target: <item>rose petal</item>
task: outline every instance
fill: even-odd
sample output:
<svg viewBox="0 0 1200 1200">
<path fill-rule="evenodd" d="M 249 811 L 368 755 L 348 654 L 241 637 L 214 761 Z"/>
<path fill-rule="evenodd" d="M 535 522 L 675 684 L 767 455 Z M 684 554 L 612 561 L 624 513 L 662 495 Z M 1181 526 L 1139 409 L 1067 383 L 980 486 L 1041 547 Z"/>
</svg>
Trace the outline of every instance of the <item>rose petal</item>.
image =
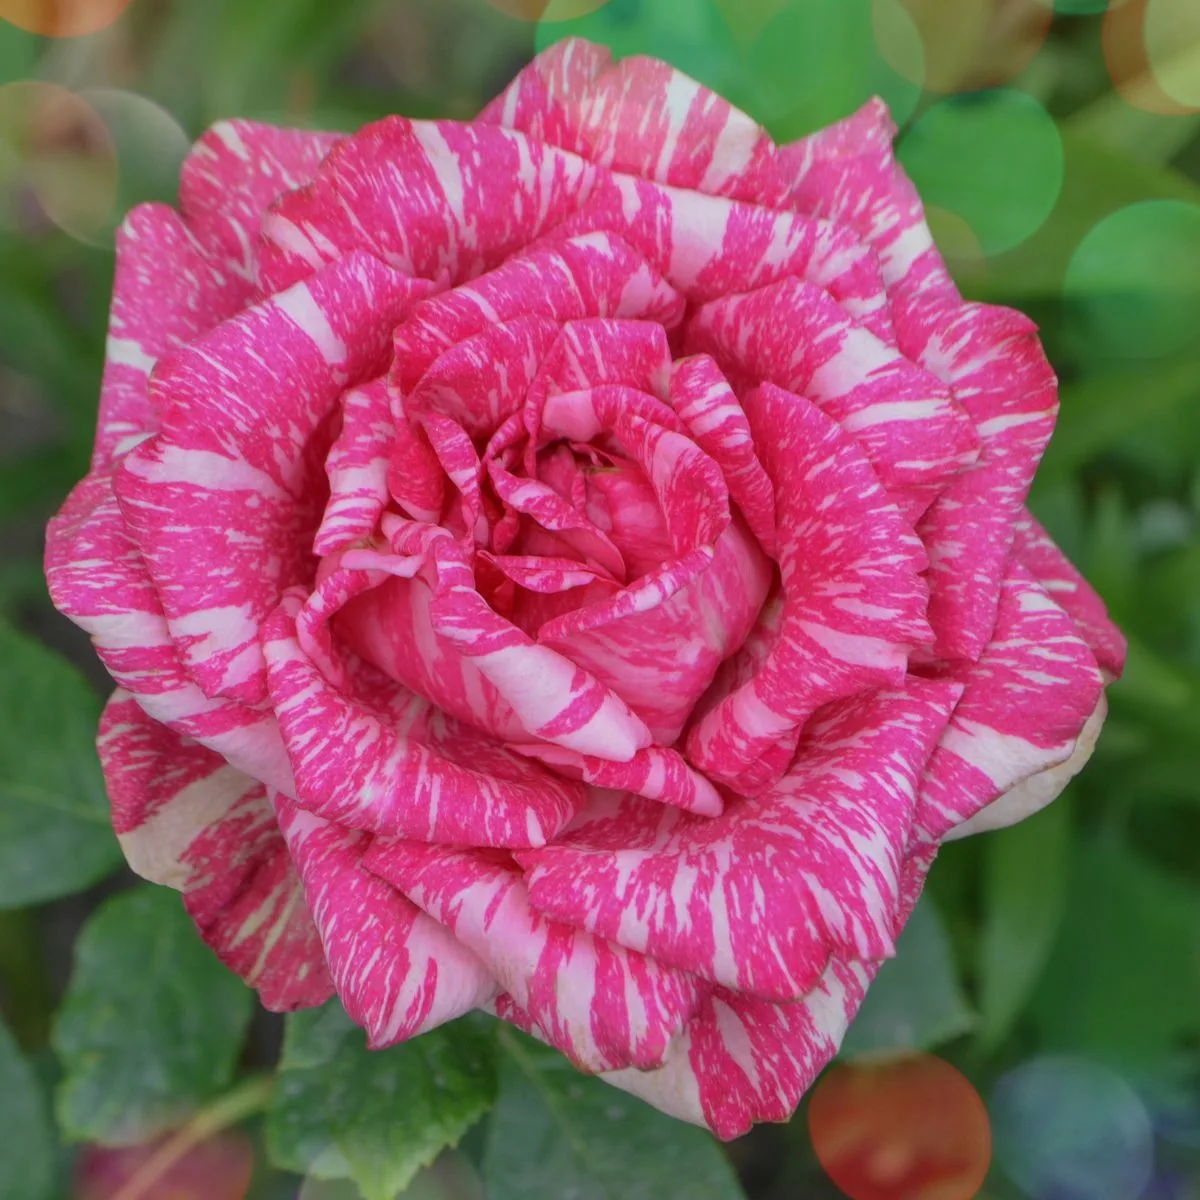
<svg viewBox="0 0 1200 1200">
<path fill-rule="evenodd" d="M 743 800 L 711 822 L 682 816 L 617 849 L 588 823 L 558 843 L 516 855 L 527 871 L 531 900 L 538 910 L 726 987 L 772 999 L 796 1000 L 814 988 L 834 952 L 876 959 L 890 955 L 899 901 L 899 879 L 922 774 L 962 690 L 955 682 L 911 680 L 905 691 L 870 693 L 827 709 L 808 733 L 793 771 L 761 798 Z"/>
<path fill-rule="evenodd" d="M 289 593 L 264 630 L 264 649 L 268 662 L 271 697 L 295 773 L 297 804 L 326 820 L 373 833 L 472 846 L 532 846 L 545 844 L 567 824 L 583 801 L 583 789 L 557 777 L 447 716 L 385 679 L 370 679 L 366 667 L 348 671 L 341 689 L 328 681 L 297 640 L 296 623 L 302 612 L 302 594 Z"/>
<path fill-rule="evenodd" d="M 954 388 L 955 395 L 975 423 L 981 445 L 978 460 L 950 483 L 917 528 L 930 553 L 930 620 L 938 637 L 934 651 L 939 657 L 977 659 L 986 646 L 996 619 L 998 595 L 1013 536 L 1029 486 L 1054 427 L 1058 406 L 1056 379 L 1039 342 L 1034 324 L 1018 312 L 981 305 L 966 305 L 944 323 L 921 348 L 922 362 Z"/>
<path fill-rule="evenodd" d="M 970 419 L 954 400 L 947 386 L 849 318 L 829 295 L 813 285 L 790 279 L 750 293 L 725 297 L 703 306 L 688 325 L 687 351 L 710 353 L 735 383 L 767 381 L 813 400 L 861 444 L 886 487 L 894 488 L 944 483 L 978 457 L 978 439 Z"/>
<path fill-rule="evenodd" d="M 589 317 L 633 318 L 655 321 L 670 329 L 679 323 L 684 311 L 684 301 L 634 249 L 613 234 L 597 233 L 541 243 L 474 281 L 423 301 L 396 331 L 394 379 L 406 394 L 447 349 L 493 326 L 525 316 L 547 317 L 559 322 Z"/>
<path fill-rule="evenodd" d="M 1072 755 L 1084 727 L 1099 703 L 1104 683 L 1093 657 L 1073 622 L 1019 563 L 1013 562 L 1000 594 L 998 614 L 992 640 L 977 663 L 958 664 L 953 673 L 967 689 L 931 762 L 921 792 L 918 825 L 931 840 L 938 840 L 1023 780 L 1063 763 Z"/>
<path fill-rule="evenodd" d="M 791 275 L 827 289 L 849 315 L 891 345 L 895 339 L 877 254 L 852 231 L 833 222 L 657 184 L 635 176 L 613 175 L 600 178 L 587 201 L 559 229 L 565 235 L 604 230 L 616 233 L 642 253 L 667 281 L 698 305 L 731 294 L 751 291 Z"/>
<path fill-rule="evenodd" d="M 749 526 L 767 552 L 773 554 L 776 546 L 774 493 L 772 485 L 757 455 L 749 423 L 741 406 L 714 360 L 704 354 L 678 361 L 674 366 L 670 388 L 670 403 L 696 443 L 720 468 L 731 498 L 739 507 Z"/>
<path fill-rule="evenodd" d="M 160 411 L 147 392 L 150 373 L 160 357 L 201 335 L 239 310 L 250 296 L 246 282 L 226 270 L 202 249 L 176 212 L 162 205 L 139 205 L 129 213 L 117 234 L 116 269 L 92 469 L 100 472 L 142 438 L 157 431 Z"/>
<path fill-rule="evenodd" d="M 339 141 L 342 135 L 276 127 L 243 120 L 228 120 L 217 123 L 198 140 L 181 168 L 180 205 L 189 226 L 207 246 L 220 250 L 227 266 L 248 283 L 254 282 L 254 262 L 263 216 L 280 195 L 310 182 L 324 158 Z"/>
<path fill-rule="evenodd" d="M 1109 617 L 1103 601 L 1061 551 L 1032 515 L 1025 510 L 1016 525 L 1014 555 L 1076 624 L 1102 670 L 1114 678 L 1122 675 L 1127 649 L 1126 639 Z"/>
<path fill-rule="evenodd" d="M 775 484 L 780 565 L 784 600 L 777 637 L 753 675 L 709 709 L 687 736 L 687 754 L 692 763 L 736 790 L 752 794 L 773 781 L 785 763 L 762 757 L 778 740 L 795 734 L 814 711 L 826 703 L 874 687 L 902 683 L 910 650 L 929 639 L 924 617 L 927 591 L 921 578 L 925 558 L 919 544 L 883 492 L 868 461 L 844 431 L 812 403 L 766 383 L 745 398 L 755 442 Z"/>
<path fill-rule="evenodd" d="M 502 987 L 535 1022 L 546 1039 L 589 1073 L 623 1066 L 654 1067 L 664 1060 L 670 1039 L 683 1027 L 695 1006 L 700 988 L 692 978 L 572 927 L 545 918 L 532 909 L 520 871 L 515 866 L 477 852 L 405 842 L 375 842 L 363 864 L 405 894 L 487 964 Z"/>
<path fill-rule="evenodd" d="M 345 393 L 341 402 L 342 427 L 326 458 L 325 466 L 329 481 L 330 496 L 313 544 L 313 553 L 322 556 L 331 554 L 349 544 L 374 535 L 388 499 L 387 477 L 392 447 L 397 438 L 386 380 L 379 379 Z"/>
<path fill-rule="evenodd" d="M 718 989 L 703 1001 L 685 1032 L 672 1043 L 666 1065 L 655 1071 L 624 1070 L 605 1074 L 605 1082 L 638 1096 L 670 1115 L 710 1129 L 723 1140 L 735 1139 L 760 1121 L 784 1122 L 791 1117 L 804 1093 L 835 1054 L 874 973 L 874 966 L 834 959 L 812 991 L 801 1001 L 779 1004 Z"/>
<path fill-rule="evenodd" d="M 90 635 L 103 664 L 120 686 L 132 693 L 149 716 L 216 751 L 243 772 L 278 789 L 290 790 L 293 781 L 274 717 L 233 700 L 206 698 L 184 669 L 169 632 L 157 593 L 125 528 L 109 475 L 90 475 L 75 488 L 47 530 L 46 573 L 51 597 L 56 607 Z"/>
<path fill-rule="evenodd" d="M 322 1004 L 333 992 L 315 928 L 299 894 L 300 886 L 263 785 L 228 765 L 219 755 L 151 720 L 128 693 L 118 689 L 108 702 L 101 720 L 98 747 L 112 809 L 113 825 L 131 867 L 143 877 L 183 892 L 185 908 L 220 959 L 259 992 L 265 1007 L 277 1012 Z"/>
<path fill-rule="evenodd" d="M 173 640 L 188 671 L 206 694 L 256 703 L 265 697 L 265 674 L 257 631 L 284 588 L 311 574 L 310 548 L 320 515 L 319 463 L 312 460 L 310 441 L 333 411 L 344 387 L 368 375 L 385 350 L 392 326 L 427 285 L 399 276 L 375 260 L 360 255 L 342 261 L 303 284 L 231 319 L 203 338 L 173 353 L 156 371 L 152 388 L 168 409 L 161 432 L 125 457 L 115 484 L 123 515 L 159 593 Z"/>
<path fill-rule="evenodd" d="M 318 928 L 336 990 L 350 1019 L 367 1031 L 370 1049 L 384 1048 L 459 1017 L 491 999 L 498 988 L 482 964 L 449 932 L 362 865 L 362 859 L 369 846 L 369 836 L 320 820 L 278 795 L 272 794 L 280 825 L 302 881 L 308 907 Z"/>
<path fill-rule="evenodd" d="M 638 56 L 612 65 L 608 50 L 571 38 L 540 54 L 480 116 L 480 120 L 502 123 L 581 154 L 599 164 L 677 187 L 753 199 L 775 150 L 767 134 L 748 117 L 719 96 L 662 61 Z"/>
<path fill-rule="evenodd" d="M 320 267 L 356 251 L 369 252 L 405 274 L 456 285 L 492 269 L 563 220 L 585 198 L 596 172 L 591 163 L 512 131 L 485 124 L 411 120 L 394 115 L 362 129 L 332 152 L 310 185 L 281 197 L 264 220 L 259 277 L 267 290 L 278 290 L 305 278 Z"/>
</svg>

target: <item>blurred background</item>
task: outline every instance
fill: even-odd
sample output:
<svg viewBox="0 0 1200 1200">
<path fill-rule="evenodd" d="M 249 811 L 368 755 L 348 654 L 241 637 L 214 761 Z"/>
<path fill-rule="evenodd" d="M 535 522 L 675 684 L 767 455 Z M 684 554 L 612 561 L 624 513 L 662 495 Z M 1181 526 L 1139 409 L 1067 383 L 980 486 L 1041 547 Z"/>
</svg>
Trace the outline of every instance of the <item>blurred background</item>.
<svg viewBox="0 0 1200 1200">
<path fill-rule="evenodd" d="M 0 1009 L 0 1200 L 288 1197 L 353 1200 L 355 1184 L 306 1179 L 267 1160 L 253 1090 L 278 1053 L 279 1021 L 255 1016 L 232 1091 L 175 1166 L 133 1178 L 151 1150 L 98 1151 L 102 1125 L 48 1098 L 71 1063 L 70 1036 L 52 1033 L 82 927 L 93 957 L 104 943 L 94 915 L 134 887 L 107 826 L 91 736 L 106 681 L 84 637 L 50 610 L 40 570 L 44 523 L 87 467 L 102 359 L 115 227 L 133 202 L 171 198 L 188 143 L 216 118 L 236 115 L 345 131 L 386 113 L 469 118 L 541 47 L 572 33 L 665 59 L 726 95 L 787 141 L 883 95 L 902 128 L 899 155 L 924 195 L 935 235 L 966 295 L 1022 308 L 1038 321 L 1062 383 L 1062 418 L 1033 493 L 1034 511 L 1103 595 L 1131 641 L 1127 675 L 1111 692 L 1112 714 L 1091 765 L 1058 804 L 1019 828 L 946 848 L 894 962 L 887 964 L 842 1054 L 875 1082 L 858 1115 L 900 1162 L 943 1143 L 924 1184 L 889 1185 L 886 1164 L 840 1180 L 855 1200 L 967 1200 L 990 1125 L 993 1158 L 981 1195 L 997 1200 L 1197 1200 L 1200 1178 L 1200 2 L 1182 0 L 550 0 L 0 0 Z M 751 1200 L 842 1196 L 818 1162 L 833 1135 L 819 1112 L 805 1110 L 788 1126 L 759 1130 L 727 1149 Z M 484 1195 L 472 1137 L 404 1193 L 430 1200 Z M 922 1115 L 950 1105 L 950 1126 L 922 1127 Z M 939 1061 L 880 1057 L 899 1048 L 930 1053 Z"/>
</svg>

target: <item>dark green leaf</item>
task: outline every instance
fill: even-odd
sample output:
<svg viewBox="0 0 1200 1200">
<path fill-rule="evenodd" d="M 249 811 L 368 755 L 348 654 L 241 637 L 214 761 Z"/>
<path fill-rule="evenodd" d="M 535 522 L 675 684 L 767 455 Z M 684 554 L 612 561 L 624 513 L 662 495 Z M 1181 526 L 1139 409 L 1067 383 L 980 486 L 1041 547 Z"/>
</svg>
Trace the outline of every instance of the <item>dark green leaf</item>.
<svg viewBox="0 0 1200 1200">
<path fill-rule="evenodd" d="M 0 907 L 14 907 L 40 902 L 82 889 L 111 872 L 122 858 L 109 824 L 108 808 L 94 745 L 100 703 L 87 683 L 59 656 L 0 622 L 0 751 Z"/>
<path fill-rule="evenodd" d="M 976 1019 L 960 988 L 948 937 L 932 900 L 926 897 L 919 902 L 897 942 L 895 957 L 882 966 L 844 1040 L 843 1053 L 853 1055 L 880 1050 L 929 1048 L 972 1030 Z"/>
<path fill-rule="evenodd" d="M 57 1100 L 58 1118 L 68 1136 L 114 1144 L 136 1143 L 180 1122 L 230 1083 L 252 1008 L 252 993 L 205 948 L 177 895 L 167 889 L 143 886 L 107 901 L 87 922 L 76 944 L 75 968 L 52 1037 L 65 1069 Z"/>
<path fill-rule="evenodd" d="M 1200 891 L 1163 873 L 1119 845 L 1091 841 L 1078 847 L 1068 886 L 1066 911 L 1054 949 L 1031 1006 L 1031 1016 L 1045 1043 L 1059 1051 L 1116 1056 L 1125 1061 L 1148 1061 L 1170 1050 L 1179 1038 L 1200 1036 Z"/>
<path fill-rule="evenodd" d="M 0 1195 L 6 1200 L 46 1200 L 52 1194 L 55 1172 L 53 1143 L 45 1098 L 32 1068 L 22 1055 L 6 1026 L 0 1021 Z"/>
<path fill-rule="evenodd" d="M 369 1200 L 392 1200 L 416 1174 L 485 1114 L 495 1099 L 496 1085 L 492 1028 L 480 1019 L 466 1018 L 387 1050 L 369 1051 L 363 1035 L 334 1000 L 322 1008 L 296 1014 L 289 1018 L 277 1089 L 268 1120 L 268 1145 L 273 1162 L 287 1169 L 325 1179 L 352 1178 Z"/>
<path fill-rule="evenodd" d="M 1044 969 L 1062 916 L 1070 838 L 1070 805 L 1060 800 L 1029 820 L 987 836 L 984 848 L 984 915 L 979 962 L 980 1038 L 987 1047 L 995 1047 L 1007 1034 Z"/>
<path fill-rule="evenodd" d="M 576 1200 L 735 1200 L 743 1195 L 728 1161 L 709 1134 L 664 1115 L 600 1080 L 581 1075 L 565 1058 L 522 1035 L 504 1028 L 499 1036 L 502 1047 L 500 1097 L 491 1118 L 482 1170 L 490 1200 L 528 1200 L 532 1197 L 569 1196 Z"/>
</svg>

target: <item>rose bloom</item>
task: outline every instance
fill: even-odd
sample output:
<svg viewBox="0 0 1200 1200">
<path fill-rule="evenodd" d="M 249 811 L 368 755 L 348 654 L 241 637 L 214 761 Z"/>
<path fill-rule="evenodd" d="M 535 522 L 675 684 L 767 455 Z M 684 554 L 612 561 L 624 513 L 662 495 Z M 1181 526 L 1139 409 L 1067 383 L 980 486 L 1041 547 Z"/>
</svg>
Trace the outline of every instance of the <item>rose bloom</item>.
<svg viewBox="0 0 1200 1200">
<path fill-rule="evenodd" d="M 778 147 L 747 116 L 667 65 L 571 40 L 543 54 L 473 123 L 389 118 L 348 137 L 225 121 L 202 137 L 183 168 L 179 208 L 135 208 L 122 228 L 94 462 L 49 528 L 47 570 L 55 604 L 90 634 L 117 687 L 98 737 L 115 827 L 135 871 L 179 890 L 204 939 L 278 1011 L 317 1005 L 335 993 L 380 1048 L 482 1007 L 555 1046 L 578 1066 L 728 1139 L 762 1120 L 785 1120 L 835 1048 L 912 907 L 942 839 L 1015 821 L 1050 801 L 1089 756 L 1124 649 L 1100 602 L 1022 506 L 1056 418 L 1056 382 L 1029 319 L 960 298 L 932 242 L 916 193 L 894 161 L 890 118 L 880 101 L 796 143 Z"/>
</svg>

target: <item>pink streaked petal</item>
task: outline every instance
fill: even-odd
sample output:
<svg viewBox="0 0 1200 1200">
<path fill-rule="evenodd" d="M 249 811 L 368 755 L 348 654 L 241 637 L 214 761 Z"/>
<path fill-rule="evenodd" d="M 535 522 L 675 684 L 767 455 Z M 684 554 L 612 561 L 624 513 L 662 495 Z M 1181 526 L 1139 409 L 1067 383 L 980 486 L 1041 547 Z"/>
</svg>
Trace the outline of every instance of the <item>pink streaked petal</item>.
<svg viewBox="0 0 1200 1200">
<path fill-rule="evenodd" d="M 395 334 L 395 380 L 406 394 L 447 349 L 493 326 L 525 316 L 549 318 L 559 322 L 589 317 L 612 317 L 651 320 L 672 329 L 683 318 L 684 300 L 632 247 L 614 235 L 604 232 L 542 242 L 476 280 L 422 302 Z"/>
<path fill-rule="evenodd" d="M 488 1002 L 499 990 L 483 964 L 448 931 L 362 865 L 362 859 L 369 846 L 370 836 L 320 820 L 277 794 L 271 794 L 280 825 L 303 884 L 307 904 L 319 932 L 336 990 L 349 1017 L 367 1031 L 369 1047 L 378 1050 L 429 1030 Z"/>
<path fill-rule="evenodd" d="M 716 194 L 752 198 L 770 166 L 774 148 L 767 134 L 743 113 L 716 94 L 660 60 L 636 56 L 612 65 L 607 51 L 574 38 L 553 47 L 537 57 L 480 117 L 522 129 L 560 144 L 614 170 L 643 175 L 661 183 Z"/>
<path fill-rule="evenodd" d="M 266 291 L 287 287 L 328 263 L 358 250 L 370 253 L 408 275 L 456 285 L 493 268 L 563 220 L 587 196 L 597 168 L 579 157 L 493 125 L 411 120 L 392 115 L 341 141 L 310 185 L 281 197 L 264 221 L 259 275 Z"/>
<path fill-rule="evenodd" d="M 624 1070 L 603 1075 L 606 1082 L 640 1097 L 671 1116 L 705 1127 L 725 1141 L 741 1136 L 759 1121 L 784 1122 L 792 1116 L 805 1091 L 834 1056 L 875 972 L 875 966 L 838 959 L 832 961 L 815 987 L 799 1002 L 775 1003 L 718 989 L 703 1000 L 685 1032 L 672 1043 L 666 1065 L 654 1071 Z"/>
<path fill-rule="evenodd" d="M 264 630 L 264 648 L 269 668 L 272 701 L 295 773 L 297 802 L 304 809 L 349 828 L 440 843 L 521 847 L 545 844 L 567 824 L 583 802 L 583 790 L 452 719 L 364 666 L 343 670 L 344 686 L 333 686 L 304 651 L 295 633 L 302 610 L 301 596 L 289 593 Z"/>
<path fill-rule="evenodd" d="M 775 507 L 773 487 L 757 455 L 749 423 L 739 402 L 714 360 L 704 354 L 676 362 L 671 376 L 670 403 L 696 443 L 720 468 L 731 498 L 739 507 L 751 530 L 768 553 L 775 551 Z"/>
<path fill-rule="evenodd" d="M 1085 726 L 1100 702 L 1104 682 L 1095 660 L 1074 623 L 1024 567 L 1014 562 L 1001 590 L 992 640 L 977 663 L 958 664 L 952 672 L 967 689 L 930 764 L 921 792 L 917 826 L 928 839 L 936 841 L 1023 780 L 1063 763 L 1071 756 Z"/>
<path fill-rule="evenodd" d="M 345 393 L 342 399 L 342 427 L 327 456 L 325 466 L 329 481 L 330 496 L 314 541 L 313 552 L 320 556 L 328 555 L 354 542 L 374 535 L 388 499 L 387 476 L 392 448 L 397 436 L 391 413 L 389 392 L 385 380 L 379 379 Z"/>
<path fill-rule="evenodd" d="M 811 282 L 830 292 L 848 314 L 890 344 L 895 342 L 878 256 L 854 232 L 835 223 L 686 190 L 665 187 L 634 176 L 614 175 L 600 179 L 586 203 L 560 227 L 568 235 L 603 229 L 620 234 L 693 303 L 704 303 L 730 294 L 751 291 L 790 276 Z"/>
<path fill-rule="evenodd" d="M 538 641 L 561 651 L 621 696 L 648 726 L 659 744 L 669 745 L 677 739 L 695 705 L 714 678 L 721 663 L 738 650 L 750 632 L 771 583 L 772 565 L 739 518 L 735 518 L 712 547 L 702 547 L 646 576 L 613 596 L 568 612 L 540 627 Z"/>
<path fill-rule="evenodd" d="M 448 929 L 486 964 L 504 990 L 536 1024 L 544 1037 L 583 1070 L 593 1072 L 629 1066 L 645 1069 L 662 1064 L 671 1038 L 684 1026 L 696 1005 L 700 987 L 695 979 L 569 926 L 543 917 L 532 908 L 520 870 L 511 863 L 480 852 L 408 842 L 375 841 L 363 864 L 397 888 Z"/>
<path fill-rule="evenodd" d="M 414 520 L 438 523 L 445 506 L 448 481 L 420 423 L 408 415 L 399 393 L 389 385 L 396 431 L 387 472 L 387 486 L 389 494 L 401 510 Z"/>
<path fill-rule="evenodd" d="M 205 694 L 256 703 L 265 697 L 265 674 L 257 631 L 284 588 L 311 574 L 311 546 L 323 503 L 320 459 L 314 460 L 313 438 L 334 411 L 343 389 L 379 368 L 393 325 L 428 285 L 402 277 L 365 255 L 344 260 L 291 289 L 241 314 L 159 363 L 151 387 L 166 408 L 161 433 L 126 456 L 115 484 L 122 512 L 156 587 L 179 655 Z"/>
<path fill-rule="evenodd" d="M 936 326 L 938 318 L 962 303 L 930 233 L 919 194 L 896 161 L 891 144 L 896 130 L 884 103 L 876 98 L 850 117 L 776 151 L 773 182 L 765 188 L 760 202 L 797 210 L 851 228 L 877 253 L 888 292 L 899 345 L 904 355 L 915 358 L 923 330 Z"/>
<path fill-rule="evenodd" d="M 703 306 L 688 325 L 687 351 L 710 353 L 737 385 L 767 381 L 813 400 L 861 444 L 886 487 L 901 488 L 945 482 L 978 457 L 978 438 L 969 416 L 955 401 L 947 385 L 849 318 L 830 295 L 814 285 L 790 279 L 749 293 L 722 298 Z"/>
<path fill-rule="evenodd" d="M 1076 624 L 1102 670 L 1115 679 L 1122 675 L 1127 649 L 1126 639 L 1109 617 L 1103 601 L 1066 557 L 1032 515 L 1025 511 L 1017 522 L 1013 554 Z"/>
<path fill-rule="evenodd" d="M 912 680 L 904 691 L 874 693 L 829 707 L 806 735 L 793 770 L 764 796 L 731 805 L 713 821 L 682 816 L 671 825 L 661 822 L 651 845 L 617 850 L 589 846 L 587 826 L 552 846 L 516 855 L 528 873 L 531 899 L 538 910 L 731 989 L 777 1000 L 798 1000 L 816 985 L 832 954 L 843 953 L 867 960 L 889 957 L 900 899 L 899 882 L 922 774 L 963 688 L 956 683 Z"/>
<path fill-rule="evenodd" d="M 188 224 L 206 245 L 219 248 L 228 265 L 248 283 L 254 282 L 255 254 L 263 218 L 269 207 L 283 194 L 310 182 L 328 152 L 339 142 L 341 135 L 275 127 L 244 120 L 228 120 L 216 124 L 196 142 L 181 171 L 180 205 Z"/>
<path fill-rule="evenodd" d="M 109 475 L 90 475 L 76 487 L 48 527 L 45 565 L 50 594 L 56 607 L 90 635 L 99 657 L 118 684 L 134 695 L 151 717 L 213 749 L 245 773 L 284 791 L 293 786 L 286 754 L 273 716 L 229 699 L 208 699 L 185 671 L 173 642 L 157 595 L 138 552 L 127 533 Z"/>
<path fill-rule="evenodd" d="M 920 543 L 884 493 L 867 459 L 846 433 L 814 404 L 767 383 L 745 397 L 745 406 L 764 465 L 775 486 L 783 607 L 775 639 L 751 676 L 713 706 L 688 733 L 688 759 L 712 777 L 751 795 L 774 781 L 784 763 L 763 757 L 781 738 L 791 737 L 820 706 L 868 688 L 902 684 L 910 651 L 930 639 L 924 614 L 928 591 L 920 574 L 926 562 Z"/>
<path fill-rule="evenodd" d="M 724 809 L 724 800 L 711 782 L 702 774 L 694 770 L 678 752 L 668 747 L 652 746 L 640 751 L 629 761 L 619 763 L 590 756 L 584 756 L 557 746 L 525 744 L 513 747 L 519 752 L 551 766 L 557 772 L 595 787 L 645 798 L 706 817 L 718 816 Z"/>
<path fill-rule="evenodd" d="M 1058 407 L 1057 383 L 1031 320 L 1010 310 L 980 305 L 964 305 L 920 346 L 921 362 L 953 387 L 956 398 L 971 416 L 982 442 L 978 461 L 950 483 L 917 528 L 930 553 L 930 620 L 937 635 L 935 654 L 946 659 L 977 659 L 988 642 L 996 616 L 997 598 L 1013 536 L 1032 479 L 1055 425 Z"/>
<path fill-rule="evenodd" d="M 92 470 L 102 470 L 142 438 L 157 431 L 160 412 L 147 393 L 150 373 L 160 358 L 236 313 L 249 299 L 249 286 L 207 255 L 175 211 L 158 204 L 138 206 L 129 213 L 117 234 L 116 267 Z"/>
<path fill-rule="evenodd" d="M 322 1004 L 333 992 L 316 931 L 300 896 L 300 886 L 263 785 L 228 765 L 219 755 L 149 719 L 130 694 L 118 689 L 108 703 L 101 720 L 98 743 L 115 829 L 131 867 L 141 876 L 182 892 L 186 908 L 204 938 L 225 964 L 259 992 L 263 1002 L 272 1011 L 287 1011 Z"/>
<path fill-rule="evenodd" d="M 546 316 L 526 316 L 489 327 L 446 350 L 405 397 L 405 408 L 411 415 L 430 411 L 454 419 L 473 436 L 489 436 L 522 405 L 529 388 L 560 331 L 559 323 Z"/>
</svg>

